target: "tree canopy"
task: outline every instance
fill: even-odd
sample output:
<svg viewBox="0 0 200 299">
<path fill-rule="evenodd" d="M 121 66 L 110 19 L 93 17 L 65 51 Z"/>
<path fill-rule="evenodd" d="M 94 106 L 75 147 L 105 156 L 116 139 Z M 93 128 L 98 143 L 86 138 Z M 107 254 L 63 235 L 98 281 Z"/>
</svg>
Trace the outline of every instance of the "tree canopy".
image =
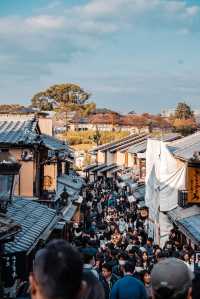
<svg viewBox="0 0 200 299">
<path fill-rule="evenodd" d="M 180 119 L 184 120 L 193 118 L 194 115 L 192 109 L 191 111 L 191 107 L 184 102 L 179 102 L 176 109 L 175 113 L 175 117 L 176 119 Z"/>
<path fill-rule="evenodd" d="M 87 102 L 91 94 L 87 92 L 78 85 L 69 83 L 64 83 L 62 84 L 58 84 L 51 86 L 44 91 L 41 91 L 34 95 L 31 100 L 32 105 L 31 106 L 40 110 L 44 110 L 45 111 L 49 110 L 64 111 L 66 112 L 71 111 L 79 111 L 85 114 L 89 113 L 92 109 L 96 108 L 94 103 L 87 103 Z"/>
</svg>

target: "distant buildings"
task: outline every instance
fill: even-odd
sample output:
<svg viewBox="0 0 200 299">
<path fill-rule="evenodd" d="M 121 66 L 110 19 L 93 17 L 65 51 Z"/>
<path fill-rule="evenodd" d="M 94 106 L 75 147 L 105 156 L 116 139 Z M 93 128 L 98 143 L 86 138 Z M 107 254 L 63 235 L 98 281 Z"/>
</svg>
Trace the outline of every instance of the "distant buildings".
<svg viewBox="0 0 200 299">
<path fill-rule="evenodd" d="M 100 131 L 125 131 L 136 134 L 143 133 L 148 133 L 155 130 L 162 128 L 162 130 L 169 130 L 171 127 L 170 123 L 166 119 L 159 116 L 155 116 L 147 114 L 142 115 L 130 114 L 124 115 L 120 115 L 116 113 L 100 113 L 96 114 L 93 114 L 87 117 L 80 117 L 76 116 L 72 119 L 70 121 L 68 125 L 68 130 L 73 131 L 89 131 L 87 130 L 96 131 L 97 129 Z"/>
</svg>

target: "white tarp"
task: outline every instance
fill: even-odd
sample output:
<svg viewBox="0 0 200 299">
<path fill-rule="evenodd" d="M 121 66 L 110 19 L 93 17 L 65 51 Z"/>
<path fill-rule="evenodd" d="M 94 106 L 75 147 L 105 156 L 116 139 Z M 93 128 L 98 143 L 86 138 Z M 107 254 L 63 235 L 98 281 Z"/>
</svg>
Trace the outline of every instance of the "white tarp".
<svg viewBox="0 0 200 299">
<path fill-rule="evenodd" d="M 169 222 L 166 226 L 166 218 L 159 215 L 159 211 L 166 212 L 171 210 L 177 207 L 178 195 L 178 190 L 185 187 L 186 173 L 186 165 L 183 163 L 178 163 L 169 150 L 166 143 L 158 140 L 148 139 L 147 145 L 146 158 L 146 187 L 145 202 L 149 209 L 149 214 L 152 225 L 150 228 L 150 232 L 154 237 L 157 242 L 163 234 L 165 235 L 167 234 L 166 229 L 170 227 Z"/>
</svg>

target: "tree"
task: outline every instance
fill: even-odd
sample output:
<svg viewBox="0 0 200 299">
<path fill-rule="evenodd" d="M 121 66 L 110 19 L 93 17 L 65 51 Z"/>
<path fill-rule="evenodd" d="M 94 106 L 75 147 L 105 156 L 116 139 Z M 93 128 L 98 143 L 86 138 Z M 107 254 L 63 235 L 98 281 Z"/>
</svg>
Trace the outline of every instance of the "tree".
<svg viewBox="0 0 200 299">
<path fill-rule="evenodd" d="M 84 90 L 78 85 L 69 83 L 62 84 L 58 84 L 51 86 L 46 90 L 38 93 L 33 96 L 31 100 L 32 107 L 37 108 L 41 111 L 42 110 L 46 111 L 49 110 L 53 110 L 60 114 L 61 112 L 65 112 L 66 118 L 66 129 L 68 124 L 67 113 L 71 111 L 75 111 L 79 113 L 79 114 L 83 116 L 87 116 L 90 112 L 96 108 L 95 103 L 87 103 L 90 96 L 90 94 Z"/>
<path fill-rule="evenodd" d="M 190 135 L 191 134 L 195 132 L 197 128 L 197 126 L 195 120 L 194 120 L 190 118 L 191 119 L 175 119 L 173 125 L 175 133 L 176 132 L 180 133 L 184 136 Z"/>
<path fill-rule="evenodd" d="M 98 147 L 99 143 L 100 145 L 101 135 L 97 126 L 96 125 L 96 130 L 93 136 L 91 137 L 92 141 L 94 141 Z"/>
<path fill-rule="evenodd" d="M 179 102 L 176 109 L 175 114 L 175 118 L 178 119 L 186 120 L 187 119 L 193 119 L 194 115 L 192 109 L 191 111 L 191 107 L 184 102 Z"/>
<path fill-rule="evenodd" d="M 78 85 L 69 83 L 65 83 L 63 84 L 58 84 L 51 86 L 46 90 L 38 93 L 33 96 L 31 100 L 32 105 L 31 106 L 40 110 L 52 110 L 69 112 L 70 111 L 79 111 L 83 113 L 86 111 L 88 113 L 95 108 L 95 103 L 86 103 L 91 95 L 84 90 Z"/>
</svg>

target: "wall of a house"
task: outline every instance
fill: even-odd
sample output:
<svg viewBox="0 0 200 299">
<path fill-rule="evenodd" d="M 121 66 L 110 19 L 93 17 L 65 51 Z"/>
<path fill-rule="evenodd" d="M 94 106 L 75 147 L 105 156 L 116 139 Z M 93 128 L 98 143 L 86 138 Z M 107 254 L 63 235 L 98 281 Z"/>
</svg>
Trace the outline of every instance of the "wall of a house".
<svg viewBox="0 0 200 299">
<path fill-rule="evenodd" d="M 34 195 L 33 192 L 34 172 L 34 161 L 23 161 L 21 160 L 21 156 L 24 150 L 25 149 L 10 149 L 10 152 L 16 159 L 21 165 L 20 171 L 18 176 L 16 177 L 14 191 L 14 195 L 31 197 Z"/>
<path fill-rule="evenodd" d="M 115 153 L 110 153 L 108 150 L 107 152 L 107 162 L 108 166 L 110 164 L 112 164 L 116 162 L 115 159 Z"/>
<path fill-rule="evenodd" d="M 122 166 L 126 165 L 125 164 L 125 153 L 122 153 L 119 151 L 116 152 L 116 157 L 117 165 Z"/>
<path fill-rule="evenodd" d="M 105 153 L 100 151 L 98 151 L 97 154 L 97 160 L 98 164 L 105 163 Z"/>
<path fill-rule="evenodd" d="M 53 120 L 50 118 L 39 118 L 38 120 L 38 124 L 41 131 L 41 133 L 46 134 L 52 136 L 53 132 Z"/>
<path fill-rule="evenodd" d="M 130 153 L 128 153 L 128 167 L 134 168 L 134 158 L 132 154 Z"/>
<path fill-rule="evenodd" d="M 43 186 L 44 190 L 51 191 L 55 191 L 57 187 L 57 164 L 55 163 L 53 163 L 49 165 L 44 165 L 44 177 Z"/>
</svg>

